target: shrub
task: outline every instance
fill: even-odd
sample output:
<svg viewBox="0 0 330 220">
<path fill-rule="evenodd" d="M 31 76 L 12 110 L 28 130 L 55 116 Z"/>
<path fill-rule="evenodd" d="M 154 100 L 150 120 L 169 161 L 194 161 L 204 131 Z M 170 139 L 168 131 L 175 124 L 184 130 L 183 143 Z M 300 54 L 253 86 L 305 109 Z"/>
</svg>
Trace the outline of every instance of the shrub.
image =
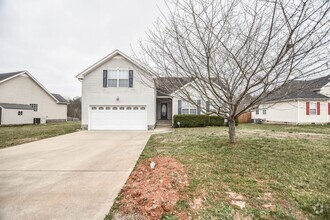
<svg viewBox="0 0 330 220">
<path fill-rule="evenodd" d="M 179 127 L 177 123 L 178 122 L 180 122 L 180 127 L 204 127 L 208 125 L 208 121 L 209 116 L 207 115 L 174 115 L 174 127 Z"/>
<path fill-rule="evenodd" d="M 173 119 L 174 121 L 174 127 L 179 127 L 178 122 L 180 122 L 180 127 L 196 127 L 215 126 L 220 126 L 224 125 L 224 119 L 218 116 L 200 115 L 174 115 Z"/>
<path fill-rule="evenodd" d="M 218 116 L 209 116 L 209 126 L 223 126 L 224 124 L 224 119 L 222 117 Z"/>
</svg>

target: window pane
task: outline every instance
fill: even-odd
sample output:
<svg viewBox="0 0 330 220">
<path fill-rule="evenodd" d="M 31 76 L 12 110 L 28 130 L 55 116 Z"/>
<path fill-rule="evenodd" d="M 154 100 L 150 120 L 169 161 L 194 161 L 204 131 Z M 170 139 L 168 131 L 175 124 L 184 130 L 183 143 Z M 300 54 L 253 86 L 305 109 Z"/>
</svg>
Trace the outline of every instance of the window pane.
<svg viewBox="0 0 330 220">
<path fill-rule="evenodd" d="M 128 87 L 129 85 L 129 80 L 127 79 L 120 79 L 119 82 L 119 87 Z"/>
<path fill-rule="evenodd" d="M 117 79 L 109 79 L 108 82 L 108 87 L 117 87 Z"/>
<path fill-rule="evenodd" d="M 312 115 L 316 115 L 316 109 L 310 109 L 310 114 Z"/>
<path fill-rule="evenodd" d="M 182 114 L 189 114 L 189 109 L 182 109 Z"/>
<path fill-rule="evenodd" d="M 128 81 L 129 75 L 129 71 L 127 70 L 119 70 L 119 79 L 127 79 Z"/>
<path fill-rule="evenodd" d="M 315 102 L 311 102 L 310 105 L 310 114 L 312 115 L 316 115 L 316 103 Z"/>
<path fill-rule="evenodd" d="M 117 79 L 117 70 L 109 70 L 108 73 L 108 79 Z"/>
<path fill-rule="evenodd" d="M 38 110 L 38 104 L 30 104 L 30 105 L 36 113 Z"/>
<path fill-rule="evenodd" d="M 197 112 L 196 109 L 190 109 L 190 114 L 194 114 L 194 116 Z"/>
</svg>

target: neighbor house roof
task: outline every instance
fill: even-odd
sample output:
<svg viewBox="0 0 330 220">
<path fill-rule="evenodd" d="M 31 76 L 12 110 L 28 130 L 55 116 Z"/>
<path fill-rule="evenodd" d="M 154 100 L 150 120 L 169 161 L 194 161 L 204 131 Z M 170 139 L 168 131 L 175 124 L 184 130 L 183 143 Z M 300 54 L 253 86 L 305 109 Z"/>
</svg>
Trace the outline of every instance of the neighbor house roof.
<svg viewBox="0 0 330 220">
<path fill-rule="evenodd" d="M 77 75 L 76 78 L 81 79 L 85 78 L 83 77 L 85 76 L 94 70 L 110 60 L 114 57 L 118 55 L 119 55 L 123 57 L 130 62 L 145 72 L 150 74 L 150 71 L 136 61 L 117 49 L 100 60 Z"/>
<path fill-rule="evenodd" d="M 31 106 L 23 104 L 19 104 L 5 103 L 0 103 L 0 107 L 7 109 L 22 109 L 29 110 L 33 110 L 33 108 Z"/>
<path fill-rule="evenodd" d="M 5 73 L 0 73 L 0 84 L 12 79 L 21 75 L 25 74 L 29 76 L 34 82 L 50 96 L 56 103 L 61 104 L 66 104 L 68 103 L 61 95 L 57 94 L 53 94 L 48 91 L 45 87 L 32 76 L 28 71 L 24 70 L 25 71 L 20 71 Z M 53 96 L 56 95 L 57 97 Z"/>
<path fill-rule="evenodd" d="M 7 80 L 15 76 L 24 72 L 25 71 L 18 71 L 16 72 L 2 73 L 0 75 L 0 83 L 3 81 Z"/>
<path fill-rule="evenodd" d="M 70 103 L 67 101 L 69 100 L 67 100 L 62 96 L 59 94 L 52 93 L 53 96 L 57 99 L 59 103 L 66 104 Z"/>
<path fill-rule="evenodd" d="M 270 95 L 267 99 L 267 101 L 283 100 L 300 99 L 329 99 L 330 97 L 328 97 L 322 94 L 318 93 L 322 87 L 323 87 L 330 82 L 330 75 L 319 78 L 310 80 L 295 80 L 290 82 L 278 91 Z"/>
</svg>

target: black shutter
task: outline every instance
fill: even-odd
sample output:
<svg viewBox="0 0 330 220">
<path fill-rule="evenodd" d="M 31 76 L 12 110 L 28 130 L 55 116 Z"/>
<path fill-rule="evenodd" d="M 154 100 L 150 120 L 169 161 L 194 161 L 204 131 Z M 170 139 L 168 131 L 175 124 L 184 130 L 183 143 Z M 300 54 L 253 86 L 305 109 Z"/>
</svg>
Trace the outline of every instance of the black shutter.
<svg viewBox="0 0 330 220">
<path fill-rule="evenodd" d="M 129 70 L 129 88 L 133 88 L 133 70 Z"/>
<path fill-rule="evenodd" d="M 178 114 L 181 115 L 182 104 L 182 100 L 178 100 Z"/>
<path fill-rule="evenodd" d="M 201 100 L 197 100 L 197 115 L 200 115 L 201 113 L 200 108 L 201 110 Z"/>
<path fill-rule="evenodd" d="M 103 88 L 106 88 L 107 86 L 107 79 L 108 71 L 107 70 L 103 70 Z"/>
<path fill-rule="evenodd" d="M 206 101 L 206 112 L 210 112 L 210 105 L 209 101 Z"/>
</svg>

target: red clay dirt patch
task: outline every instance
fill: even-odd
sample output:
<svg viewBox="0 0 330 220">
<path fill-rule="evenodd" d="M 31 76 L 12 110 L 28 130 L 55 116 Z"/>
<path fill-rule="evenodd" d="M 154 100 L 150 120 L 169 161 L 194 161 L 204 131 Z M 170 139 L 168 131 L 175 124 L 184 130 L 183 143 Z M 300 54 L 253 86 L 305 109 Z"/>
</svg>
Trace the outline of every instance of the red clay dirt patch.
<svg viewBox="0 0 330 220">
<path fill-rule="evenodd" d="M 184 187 L 188 185 L 188 177 L 185 172 L 183 165 L 173 158 L 167 157 L 156 157 L 143 160 L 131 174 L 122 191 L 120 204 L 121 204 L 119 211 L 123 214 L 137 213 L 143 216 L 147 219 L 154 220 L 159 219 L 166 213 L 171 213 L 174 211 L 176 203 L 181 199 L 180 192 Z M 154 169 L 151 169 L 150 165 L 153 161 L 155 165 Z"/>
</svg>

